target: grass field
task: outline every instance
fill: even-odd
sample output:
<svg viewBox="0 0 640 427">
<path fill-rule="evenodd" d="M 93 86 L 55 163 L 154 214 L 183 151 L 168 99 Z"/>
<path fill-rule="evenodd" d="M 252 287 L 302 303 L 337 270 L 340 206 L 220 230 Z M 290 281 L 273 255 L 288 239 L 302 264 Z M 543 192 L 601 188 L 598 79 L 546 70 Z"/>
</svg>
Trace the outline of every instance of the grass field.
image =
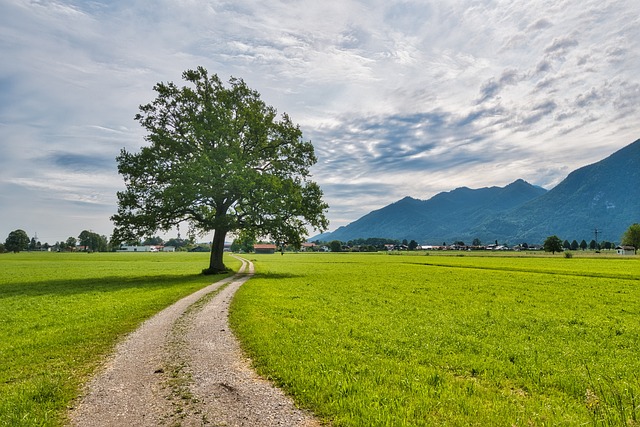
<svg viewBox="0 0 640 427">
<path fill-rule="evenodd" d="M 337 426 L 563 426 L 625 426 L 640 425 L 640 262 L 638 258 L 583 256 L 577 253 L 574 258 L 534 256 L 394 256 L 379 254 L 316 254 L 250 255 L 257 268 L 257 276 L 241 287 L 232 305 L 232 324 L 259 371 L 286 389 L 301 404 Z"/>
<path fill-rule="evenodd" d="M 54 426 L 63 423 L 66 409 L 77 395 L 82 384 L 111 350 L 119 338 L 136 328 L 142 321 L 179 299 L 221 278 L 221 276 L 204 276 L 198 273 L 208 265 L 208 254 L 172 253 L 117 254 L 113 253 L 21 253 L 0 255 L 0 426 Z M 229 258 L 228 266 L 238 268 L 239 262 Z"/>
</svg>

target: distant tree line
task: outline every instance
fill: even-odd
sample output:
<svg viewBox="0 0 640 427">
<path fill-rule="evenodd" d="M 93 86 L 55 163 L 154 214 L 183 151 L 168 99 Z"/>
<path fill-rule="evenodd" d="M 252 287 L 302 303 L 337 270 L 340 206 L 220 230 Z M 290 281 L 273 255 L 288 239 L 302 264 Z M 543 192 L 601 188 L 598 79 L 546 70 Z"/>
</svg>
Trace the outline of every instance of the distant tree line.
<svg viewBox="0 0 640 427">
<path fill-rule="evenodd" d="M 349 251 L 370 251 L 385 250 L 389 245 L 393 245 L 395 249 L 406 250 L 415 250 L 420 246 L 415 240 L 407 241 L 407 239 L 401 241 L 396 239 L 376 238 L 369 238 L 365 239 L 355 239 L 344 242 L 337 240 L 329 242 L 316 241 L 315 243 L 319 245 L 326 244 L 332 252 Z M 616 243 L 606 240 L 598 242 L 593 238 L 589 243 L 584 239 L 580 242 L 574 240 L 570 242 L 554 235 L 548 237 L 543 244 L 542 247 L 545 251 L 555 253 L 555 252 L 583 250 L 611 250 L 616 248 Z M 640 224 L 637 223 L 630 226 L 621 238 L 621 245 L 634 247 L 637 254 L 637 249 L 640 248 Z M 479 238 L 474 238 L 471 246 L 466 245 L 463 241 L 455 241 L 450 245 L 457 248 L 485 248 Z M 515 246 L 516 249 L 529 249 L 532 247 L 526 243 L 521 243 Z M 442 246 L 449 246 L 446 242 L 442 242 Z M 497 239 L 494 245 L 498 245 Z M 493 244 L 486 246 L 493 246 Z"/>
<path fill-rule="evenodd" d="M 379 250 L 386 250 L 387 245 L 400 246 L 404 244 L 408 250 L 408 244 L 407 240 L 401 241 L 397 239 L 379 238 L 362 238 L 350 240 L 346 242 L 342 242 L 338 240 L 334 240 L 329 242 L 322 242 L 318 241 L 315 243 L 320 244 L 326 243 L 331 252 L 342 252 L 346 251 L 355 252 L 375 252 Z M 415 244 L 414 249 L 418 246 L 417 242 L 412 240 Z"/>
<path fill-rule="evenodd" d="M 172 238 L 165 242 L 160 236 L 149 237 L 143 240 L 139 240 L 123 242 L 113 240 L 109 240 L 106 236 L 87 230 L 83 230 L 77 237 L 69 237 L 63 241 L 57 241 L 52 245 L 48 243 L 42 243 L 34 237 L 30 238 L 26 232 L 20 228 L 9 233 L 4 243 L 0 243 L 0 253 L 8 252 L 12 252 L 16 253 L 24 251 L 47 251 L 62 252 L 73 251 L 96 252 L 104 252 L 115 251 L 120 247 L 122 243 L 130 245 L 172 246 L 179 250 L 192 250 L 196 245 L 193 239 Z"/>
<path fill-rule="evenodd" d="M 567 240 L 562 241 L 557 236 L 553 235 L 548 237 L 545 241 L 543 247 L 545 251 L 554 253 L 568 250 L 575 251 L 579 249 L 583 251 L 588 249 L 593 250 L 610 250 L 616 248 L 616 243 L 607 241 L 597 242 L 594 238 L 588 243 L 583 239 L 579 244 L 576 239 L 571 242 Z M 621 237 L 621 245 L 633 247 L 636 254 L 640 244 L 640 224 L 634 223 L 627 229 Z"/>
</svg>

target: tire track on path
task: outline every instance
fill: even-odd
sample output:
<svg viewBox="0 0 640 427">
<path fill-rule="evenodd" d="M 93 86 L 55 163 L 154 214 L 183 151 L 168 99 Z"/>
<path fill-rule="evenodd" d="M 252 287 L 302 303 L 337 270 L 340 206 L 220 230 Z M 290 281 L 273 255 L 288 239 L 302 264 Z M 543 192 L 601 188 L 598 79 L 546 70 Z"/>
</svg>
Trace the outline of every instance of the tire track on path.
<svg viewBox="0 0 640 427">
<path fill-rule="evenodd" d="M 244 357 L 228 323 L 228 309 L 234 294 L 253 274 L 253 263 L 239 257 L 243 264 L 237 274 L 206 287 L 182 299 L 145 322 L 116 347 L 114 354 L 108 359 L 103 369 L 87 386 L 84 395 L 70 412 L 70 425 L 80 427 L 127 426 L 260 426 L 320 426 L 319 422 L 308 414 L 296 408 L 292 401 L 280 390 L 258 376 L 250 367 L 250 362 Z"/>
</svg>

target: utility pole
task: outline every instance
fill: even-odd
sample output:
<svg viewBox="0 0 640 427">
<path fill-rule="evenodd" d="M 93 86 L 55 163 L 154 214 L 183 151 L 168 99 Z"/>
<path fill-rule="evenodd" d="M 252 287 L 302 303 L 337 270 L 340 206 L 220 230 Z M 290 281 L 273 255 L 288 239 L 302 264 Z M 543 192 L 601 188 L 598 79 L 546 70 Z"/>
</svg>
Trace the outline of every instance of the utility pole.
<svg viewBox="0 0 640 427">
<path fill-rule="evenodd" d="M 594 231 L 595 235 L 596 249 L 598 246 L 598 234 L 602 231 L 595 228 Z"/>
</svg>

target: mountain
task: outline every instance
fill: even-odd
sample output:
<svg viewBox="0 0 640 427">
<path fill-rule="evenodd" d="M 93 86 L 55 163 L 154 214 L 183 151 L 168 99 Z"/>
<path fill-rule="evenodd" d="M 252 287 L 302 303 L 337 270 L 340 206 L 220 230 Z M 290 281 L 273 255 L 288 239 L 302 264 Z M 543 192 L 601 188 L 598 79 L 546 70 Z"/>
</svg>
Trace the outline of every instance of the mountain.
<svg viewBox="0 0 640 427">
<path fill-rule="evenodd" d="M 372 212 L 345 227 L 339 228 L 328 236 L 330 240 L 346 241 L 358 238 L 381 237 L 400 239 L 414 239 L 420 242 L 437 242 L 469 239 L 468 230 L 480 222 L 487 221 L 505 211 L 521 205 L 546 193 L 545 189 L 534 186 L 522 180 L 518 180 L 504 187 L 492 187 L 476 189 L 462 187 L 449 192 L 440 193 L 426 201 L 407 197 L 383 208 Z"/>
<path fill-rule="evenodd" d="M 541 243 L 548 236 L 554 234 L 563 239 L 590 240 L 595 237 L 594 229 L 599 231 L 598 240 L 619 241 L 622 234 L 632 223 L 640 222 L 640 139 L 601 161 L 574 171 L 552 190 L 547 191 L 520 179 L 504 187 L 492 187 L 476 189 L 461 187 L 449 192 L 440 193 L 428 200 L 419 200 L 408 197 L 366 215 L 346 226 L 322 235 L 323 240 L 337 240 L 346 241 L 358 238 L 379 237 L 397 239 L 414 239 L 421 243 L 436 244 L 461 240 L 468 243 L 477 238 L 484 242 Z"/>
<path fill-rule="evenodd" d="M 631 224 L 640 222 L 640 139 L 601 161 L 578 169 L 571 173 L 558 185 L 537 199 L 528 202 L 496 218 L 480 223 L 471 231 L 479 235 L 492 236 L 499 240 L 540 242 L 550 235 L 555 234 L 564 239 L 589 241 L 595 237 L 595 230 L 598 229 L 599 235 L 598 239 L 619 242 L 622 234 Z"/>
</svg>

